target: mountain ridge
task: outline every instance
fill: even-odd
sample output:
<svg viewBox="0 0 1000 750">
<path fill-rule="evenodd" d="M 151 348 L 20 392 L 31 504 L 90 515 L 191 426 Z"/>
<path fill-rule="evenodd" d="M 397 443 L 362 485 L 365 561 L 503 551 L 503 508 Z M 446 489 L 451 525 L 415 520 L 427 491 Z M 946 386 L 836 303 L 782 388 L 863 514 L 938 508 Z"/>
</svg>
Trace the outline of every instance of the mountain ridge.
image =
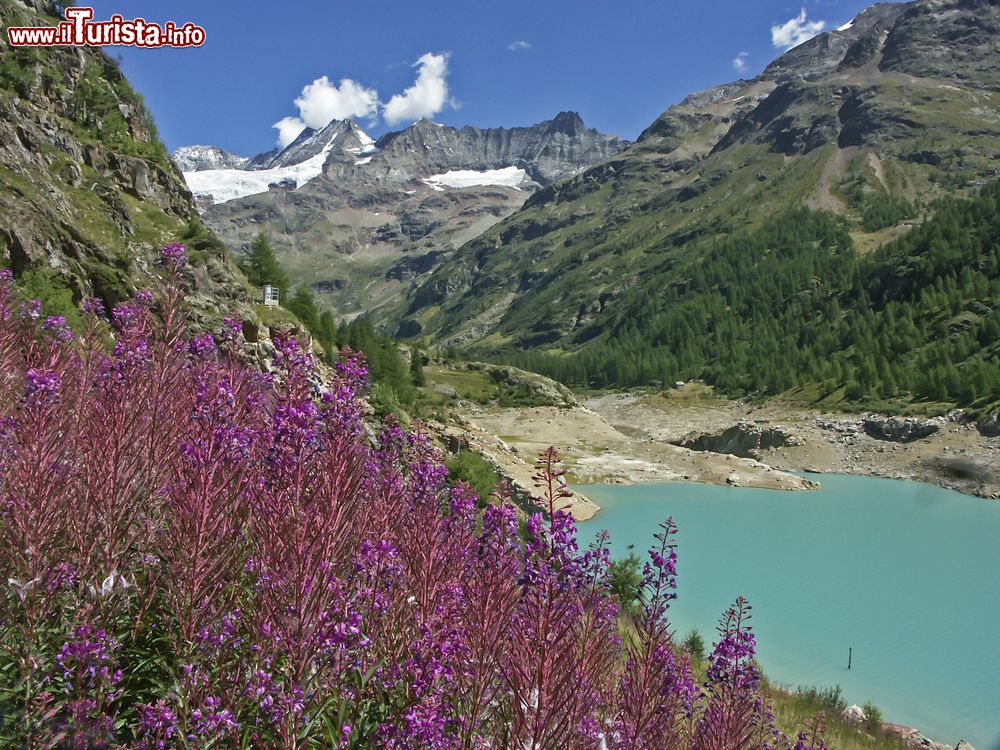
<svg viewBox="0 0 1000 750">
<path fill-rule="evenodd" d="M 196 171 L 185 176 L 201 197 L 204 220 L 233 248 L 246 247 L 258 232 L 267 232 L 287 271 L 346 318 L 394 303 L 409 291 L 415 279 L 428 273 L 450 252 L 517 209 L 532 192 L 618 152 L 628 142 L 587 128 L 578 113 L 564 112 L 549 120 L 527 127 L 501 128 L 449 127 L 424 119 L 372 141 L 353 121 L 334 121 L 318 131 L 303 132 L 295 142 L 268 160 L 251 158 L 245 170 Z M 226 191 L 236 182 L 245 194 L 209 206 L 204 197 L 213 190 Z M 218 176 L 224 182 L 198 189 Z"/>
</svg>

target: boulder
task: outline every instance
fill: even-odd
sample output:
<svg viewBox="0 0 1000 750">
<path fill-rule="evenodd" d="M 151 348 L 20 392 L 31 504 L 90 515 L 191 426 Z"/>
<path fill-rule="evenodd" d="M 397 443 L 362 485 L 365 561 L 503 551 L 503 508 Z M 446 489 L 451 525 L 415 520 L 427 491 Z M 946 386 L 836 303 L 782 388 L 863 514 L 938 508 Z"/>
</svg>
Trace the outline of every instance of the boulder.
<svg viewBox="0 0 1000 750">
<path fill-rule="evenodd" d="M 985 437 L 1000 437 L 1000 412 L 994 412 L 979 419 L 976 423 L 976 427 L 980 434 Z"/>
<path fill-rule="evenodd" d="M 955 750 L 975 750 L 974 746 L 970 743 L 964 739 L 963 739 L 956 745 Z"/>
<path fill-rule="evenodd" d="M 861 723 L 865 721 L 867 717 L 863 709 L 857 705 L 851 705 L 844 709 L 842 716 L 845 721 L 851 723 Z"/>
<path fill-rule="evenodd" d="M 456 389 L 452 385 L 441 383 L 436 383 L 433 390 L 451 398 L 457 398 L 459 395 Z"/>
<path fill-rule="evenodd" d="M 911 418 L 871 416 L 863 419 L 862 426 L 866 434 L 878 440 L 906 443 L 925 438 L 939 431 L 941 427 L 941 420 L 923 420 Z"/>
<path fill-rule="evenodd" d="M 740 457 L 758 459 L 760 452 L 782 447 L 803 445 L 801 440 L 785 428 L 774 426 L 763 426 L 751 421 L 743 421 L 719 432 L 711 433 L 690 433 L 674 444 L 692 450 L 735 455 Z"/>
</svg>

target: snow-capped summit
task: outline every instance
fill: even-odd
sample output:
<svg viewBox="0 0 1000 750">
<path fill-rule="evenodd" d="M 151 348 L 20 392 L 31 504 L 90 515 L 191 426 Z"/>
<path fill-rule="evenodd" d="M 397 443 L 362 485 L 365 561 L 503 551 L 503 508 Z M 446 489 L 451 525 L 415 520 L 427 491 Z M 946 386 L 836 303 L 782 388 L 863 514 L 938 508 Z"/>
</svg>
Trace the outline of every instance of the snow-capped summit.
<svg viewBox="0 0 1000 750">
<path fill-rule="evenodd" d="M 347 120 L 333 120 L 318 130 L 307 128 L 268 164 L 268 168 L 282 167 L 300 163 L 331 147 L 336 143 L 338 150 L 344 150 L 356 153 L 355 149 L 361 150 L 366 145 L 374 142 L 353 120 Z"/>
<path fill-rule="evenodd" d="M 174 161 L 183 172 L 192 172 L 227 168 L 242 169 L 251 161 L 246 157 L 234 154 L 216 146 L 208 145 L 193 145 L 179 148 L 173 154 Z"/>
<path fill-rule="evenodd" d="M 352 159 L 360 155 L 375 153 L 374 142 L 353 120 L 334 120 L 318 130 L 307 128 L 288 146 L 276 154 L 262 154 L 251 158 L 239 157 L 215 146 L 193 146 L 178 148 L 173 157 L 183 173 L 189 187 L 196 197 L 219 203 L 266 191 L 273 185 L 300 187 L 322 173 L 324 164 L 332 152 L 344 153 Z"/>
</svg>

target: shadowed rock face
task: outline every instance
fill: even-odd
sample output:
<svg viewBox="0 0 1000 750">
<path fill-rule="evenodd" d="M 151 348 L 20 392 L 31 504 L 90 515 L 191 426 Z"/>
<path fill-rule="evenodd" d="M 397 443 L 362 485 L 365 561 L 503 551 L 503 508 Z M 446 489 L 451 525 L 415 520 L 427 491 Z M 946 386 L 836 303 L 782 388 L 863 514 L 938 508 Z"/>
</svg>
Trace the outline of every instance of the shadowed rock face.
<svg viewBox="0 0 1000 750">
<path fill-rule="evenodd" d="M 741 422 L 718 433 L 692 433 L 677 441 L 676 445 L 692 450 L 735 455 L 739 457 L 759 459 L 762 451 L 783 447 L 801 445 L 801 440 L 782 427 L 765 427 L 752 422 Z"/>
<path fill-rule="evenodd" d="M 927 437 L 939 431 L 941 427 L 942 421 L 936 420 L 921 420 L 910 418 L 888 417 L 871 417 L 864 420 L 862 424 L 863 429 L 868 435 L 877 439 L 895 442 L 910 442 Z"/>
<path fill-rule="evenodd" d="M 1000 413 L 995 412 L 979 419 L 976 424 L 977 429 L 984 437 L 1000 437 Z"/>
</svg>

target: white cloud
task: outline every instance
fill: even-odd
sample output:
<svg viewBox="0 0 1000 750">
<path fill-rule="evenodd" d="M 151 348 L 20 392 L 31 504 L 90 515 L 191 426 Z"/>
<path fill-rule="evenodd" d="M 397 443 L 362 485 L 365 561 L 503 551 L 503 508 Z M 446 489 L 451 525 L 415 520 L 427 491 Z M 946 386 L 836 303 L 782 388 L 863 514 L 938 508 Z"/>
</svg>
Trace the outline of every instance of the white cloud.
<svg viewBox="0 0 1000 750">
<path fill-rule="evenodd" d="M 827 27 L 826 21 L 808 21 L 806 9 L 803 7 L 799 15 L 790 19 L 783 24 L 774 24 L 771 28 L 772 43 L 775 48 L 788 49 L 797 46 L 819 34 Z"/>
<path fill-rule="evenodd" d="M 339 86 L 333 85 L 327 77 L 323 76 L 304 87 L 301 94 L 294 102 L 299 110 L 301 119 L 308 127 L 321 128 L 334 119 L 372 117 L 377 113 L 378 101 L 378 92 L 374 89 L 367 89 L 350 79 L 341 79 Z"/>
<path fill-rule="evenodd" d="M 334 85 L 326 75 L 306 85 L 294 102 L 299 111 L 299 117 L 286 117 L 271 126 L 278 130 L 278 145 L 283 148 L 293 141 L 306 126 L 316 129 L 324 126 L 334 119 L 358 118 L 365 117 L 376 118 L 379 104 L 378 93 L 375 89 L 368 89 L 350 79 L 342 79 L 338 85 Z"/>
<path fill-rule="evenodd" d="M 295 117 L 286 117 L 271 126 L 278 130 L 277 145 L 282 149 L 294 141 L 306 126 L 304 122 L 299 118 Z"/>
<path fill-rule="evenodd" d="M 732 61 L 733 68 L 738 72 L 744 72 L 747 68 L 747 61 L 749 53 L 745 51 L 741 51 Z"/>
<path fill-rule="evenodd" d="M 510 51 L 517 51 L 526 50 L 531 48 L 531 44 L 529 42 L 521 40 L 517 40 L 507 45 L 507 49 Z"/>
<path fill-rule="evenodd" d="M 430 117 L 443 109 L 448 104 L 447 71 L 448 53 L 438 55 L 426 53 L 413 65 L 419 69 L 415 83 L 401 94 L 394 95 L 384 107 L 384 117 L 390 125 L 406 120 L 414 120 L 424 117 Z"/>
</svg>

